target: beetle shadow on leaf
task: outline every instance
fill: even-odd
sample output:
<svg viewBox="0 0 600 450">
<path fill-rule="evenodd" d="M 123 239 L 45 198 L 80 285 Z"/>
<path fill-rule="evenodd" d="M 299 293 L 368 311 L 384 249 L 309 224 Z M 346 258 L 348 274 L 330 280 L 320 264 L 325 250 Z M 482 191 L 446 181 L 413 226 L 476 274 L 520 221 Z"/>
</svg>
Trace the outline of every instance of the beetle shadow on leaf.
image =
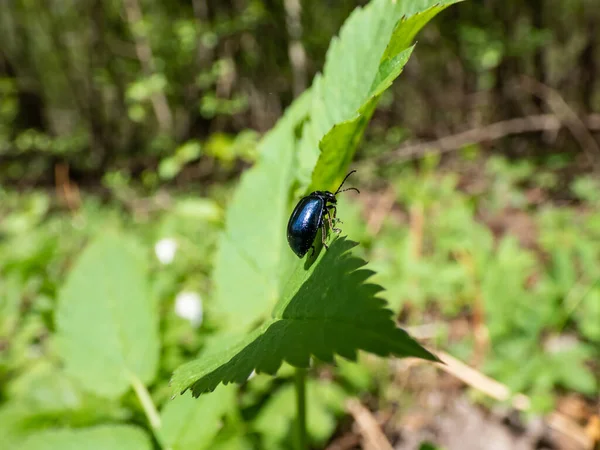
<svg viewBox="0 0 600 450">
<path fill-rule="evenodd" d="M 309 270 L 312 265 L 316 262 L 320 255 L 324 247 L 322 243 L 322 228 L 319 228 L 313 244 L 315 250 L 310 249 L 307 254 L 304 264 L 304 270 Z"/>
</svg>

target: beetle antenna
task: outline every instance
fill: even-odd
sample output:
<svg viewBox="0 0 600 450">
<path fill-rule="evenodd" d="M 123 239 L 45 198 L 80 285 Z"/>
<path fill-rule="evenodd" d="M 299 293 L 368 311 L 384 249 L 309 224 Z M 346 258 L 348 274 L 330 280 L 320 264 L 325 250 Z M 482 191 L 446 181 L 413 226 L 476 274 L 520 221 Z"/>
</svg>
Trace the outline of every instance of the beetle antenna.
<svg viewBox="0 0 600 450">
<path fill-rule="evenodd" d="M 352 170 L 347 174 L 340 185 L 336 191 L 334 195 L 336 195 L 339 193 L 349 190 L 355 190 L 360 193 L 357 188 L 350 188 L 342 190 L 340 190 L 349 176 L 356 172 L 356 170 Z"/>
<path fill-rule="evenodd" d="M 351 188 L 347 188 L 340 191 L 336 192 L 336 195 L 340 193 L 347 192 L 345 191 L 353 190 L 360 194 L 360 192 L 357 188 L 353 187 L 349 187 Z"/>
</svg>

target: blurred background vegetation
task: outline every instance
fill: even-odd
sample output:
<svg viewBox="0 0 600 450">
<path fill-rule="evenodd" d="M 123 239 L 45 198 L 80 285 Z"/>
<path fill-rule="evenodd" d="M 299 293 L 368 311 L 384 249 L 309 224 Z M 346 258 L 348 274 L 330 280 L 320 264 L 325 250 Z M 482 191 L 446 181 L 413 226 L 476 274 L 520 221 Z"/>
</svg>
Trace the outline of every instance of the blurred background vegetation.
<svg viewBox="0 0 600 450">
<path fill-rule="evenodd" d="M 352 10 L 364 2 L 352 0 L 88 0 L 21 0 L 0 3 L 0 370 L 0 412 L 14 417 L 13 404 L 40 388 L 39 368 L 56 359 L 51 335 L 56 297 L 71 263 L 84 243 L 99 230 L 113 227 L 133 229 L 152 260 L 153 290 L 161 305 L 161 378 L 152 394 L 166 400 L 166 383 L 173 369 L 197 353 L 211 329 L 210 313 L 203 319 L 175 307 L 182 293 L 210 310 L 212 255 L 227 202 L 240 173 L 255 160 L 256 143 L 322 67 L 329 42 Z M 600 314 L 600 3 L 594 0 L 472 0 L 445 11 L 419 35 L 417 48 L 399 81 L 384 95 L 356 160 L 362 196 L 340 207 L 350 239 L 359 240 L 400 320 L 410 326 L 430 325 L 422 337 L 514 390 L 526 394 L 535 413 L 561 412 L 584 429 L 599 421 Z M 372 392 L 371 408 L 414 419 L 395 377 L 375 376 L 367 363 L 363 372 L 344 366 L 341 375 L 349 394 Z M 275 401 L 259 415 L 255 406 L 269 401 L 262 384 L 244 400 L 245 417 L 256 418 L 256 433 L 275 443 L 263 414 L 282 414 Z M 124 417 L 140 422 L 134 401 L 125 399 L 121 405 L 64 419 L 79 424 Z M 331 421 L 314 440 L 320 445 L 350 430 L 348 423 Z M 407 426 L 399 420 L 387 420 L 385 432 L 392 437 Z M 439 377 L 425 387 L 402 381 L 417 392 L 441 389 Z M 52 403 L 53 396 L 37 398 Z"/>
<path fill-rule="evenodd" d="M 210 1 L 93 0 L 88 2 L 48 1 L 43 8 L 35 1 L 3 2 L 0 37 L 3 43 L 0 55 L 1 105 L 0 151 L 3 182 L 16 187 L 47 186 L 54 183 L 56 164 L 68 164 L 73 181 L 96 187 L 108 173 L 121 172 L 148 190 L 176 177 L 183 184 L 236 175 L 242 161 L 252 160 L 252 146 L 257 134 L 269 129 L 295 95 L 302 91 L 322 66 L 329 41 L 359 1 L 263 0 Z M 407 138 L 431 138 L 513 117 L 549 112 L 545 96 L 522 81 L 526 75 L 557 91 L 576 112 L 584 116 L 599 109 L 598 33 L 594 31 L 600 19 L 600 7 L 592 0 L 563 0 L 497 1 L 475 1 L 447 12 L 420 36 L 419 51 L 382 107 L 372 131 L 387 132 L 390 147 Z M 581 149 L 568 133 L 536 134 L 504 141 L 494 152 L 523 156 L 566 155 L 576 164 Z"/>
</svg>

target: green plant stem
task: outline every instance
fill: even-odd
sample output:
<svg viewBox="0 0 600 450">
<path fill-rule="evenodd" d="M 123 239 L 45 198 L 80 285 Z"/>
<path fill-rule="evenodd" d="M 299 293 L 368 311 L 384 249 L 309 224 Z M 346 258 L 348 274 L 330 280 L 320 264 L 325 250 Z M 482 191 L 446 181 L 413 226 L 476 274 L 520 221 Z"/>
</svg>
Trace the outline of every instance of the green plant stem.
<svg viewBox="0 0 600 450">
<path fill-rule="evenodd" d="M 161 419 L 157 409 L 151 397 L 149 392 L 139 378 L 132 374 L 130 376 L 131 384 L 141 404 L 145 414 L 155 434 L 161 427 Z"/>
<path fill-rule="evenodd" d="M 296 436 L 296 450 L 306 450 L 307 446 L 306 417 L 306 369 L 297 368 L 295 374 L 295 382 L 297 405 Z"/>
</svg>

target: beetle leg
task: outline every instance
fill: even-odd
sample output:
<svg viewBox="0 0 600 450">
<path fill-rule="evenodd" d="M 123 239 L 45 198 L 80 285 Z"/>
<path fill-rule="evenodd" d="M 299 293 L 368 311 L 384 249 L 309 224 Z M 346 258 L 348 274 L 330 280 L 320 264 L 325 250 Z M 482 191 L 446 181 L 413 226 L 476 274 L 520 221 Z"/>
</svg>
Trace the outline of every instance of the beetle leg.
<svg viewBox="0 0 600 450">
<path fill-rule="evenodd" d="M 331 213 L 330 209 L 327 209 L 326 214 L 327 212 L 327 217 L 330 229 L 333 229 L 333 225 L 332 220 Z"/>
<path fill-rule="evenodd" d="M 322 228 L 322 244 L 328 251 L 329 247 L 326 242 L 326 233 L 327 235 L 325 223 L 323 221 Z"/>
<path fill-rule="evenodd" d="M 333 232 L 340 233 L 341 231 L 341 229 L 335 227 L 336 220 L 339 221 L 339 219 L 336 219 L 334 214 L 334 218 L 332 219 L 331 213 L 331 209 L 327 209 L 327 214 L 330 228 L 331 228 Z"/>
<path fill-rule="evenodd" d="M 327 208 L 327 211 L 333 211 L 333 222 L 336 223 L 343 223 L 342 220 L 336 217 L 337 215 L 337 206 L 333 205 L 329 205 Z"/>
</svg>

